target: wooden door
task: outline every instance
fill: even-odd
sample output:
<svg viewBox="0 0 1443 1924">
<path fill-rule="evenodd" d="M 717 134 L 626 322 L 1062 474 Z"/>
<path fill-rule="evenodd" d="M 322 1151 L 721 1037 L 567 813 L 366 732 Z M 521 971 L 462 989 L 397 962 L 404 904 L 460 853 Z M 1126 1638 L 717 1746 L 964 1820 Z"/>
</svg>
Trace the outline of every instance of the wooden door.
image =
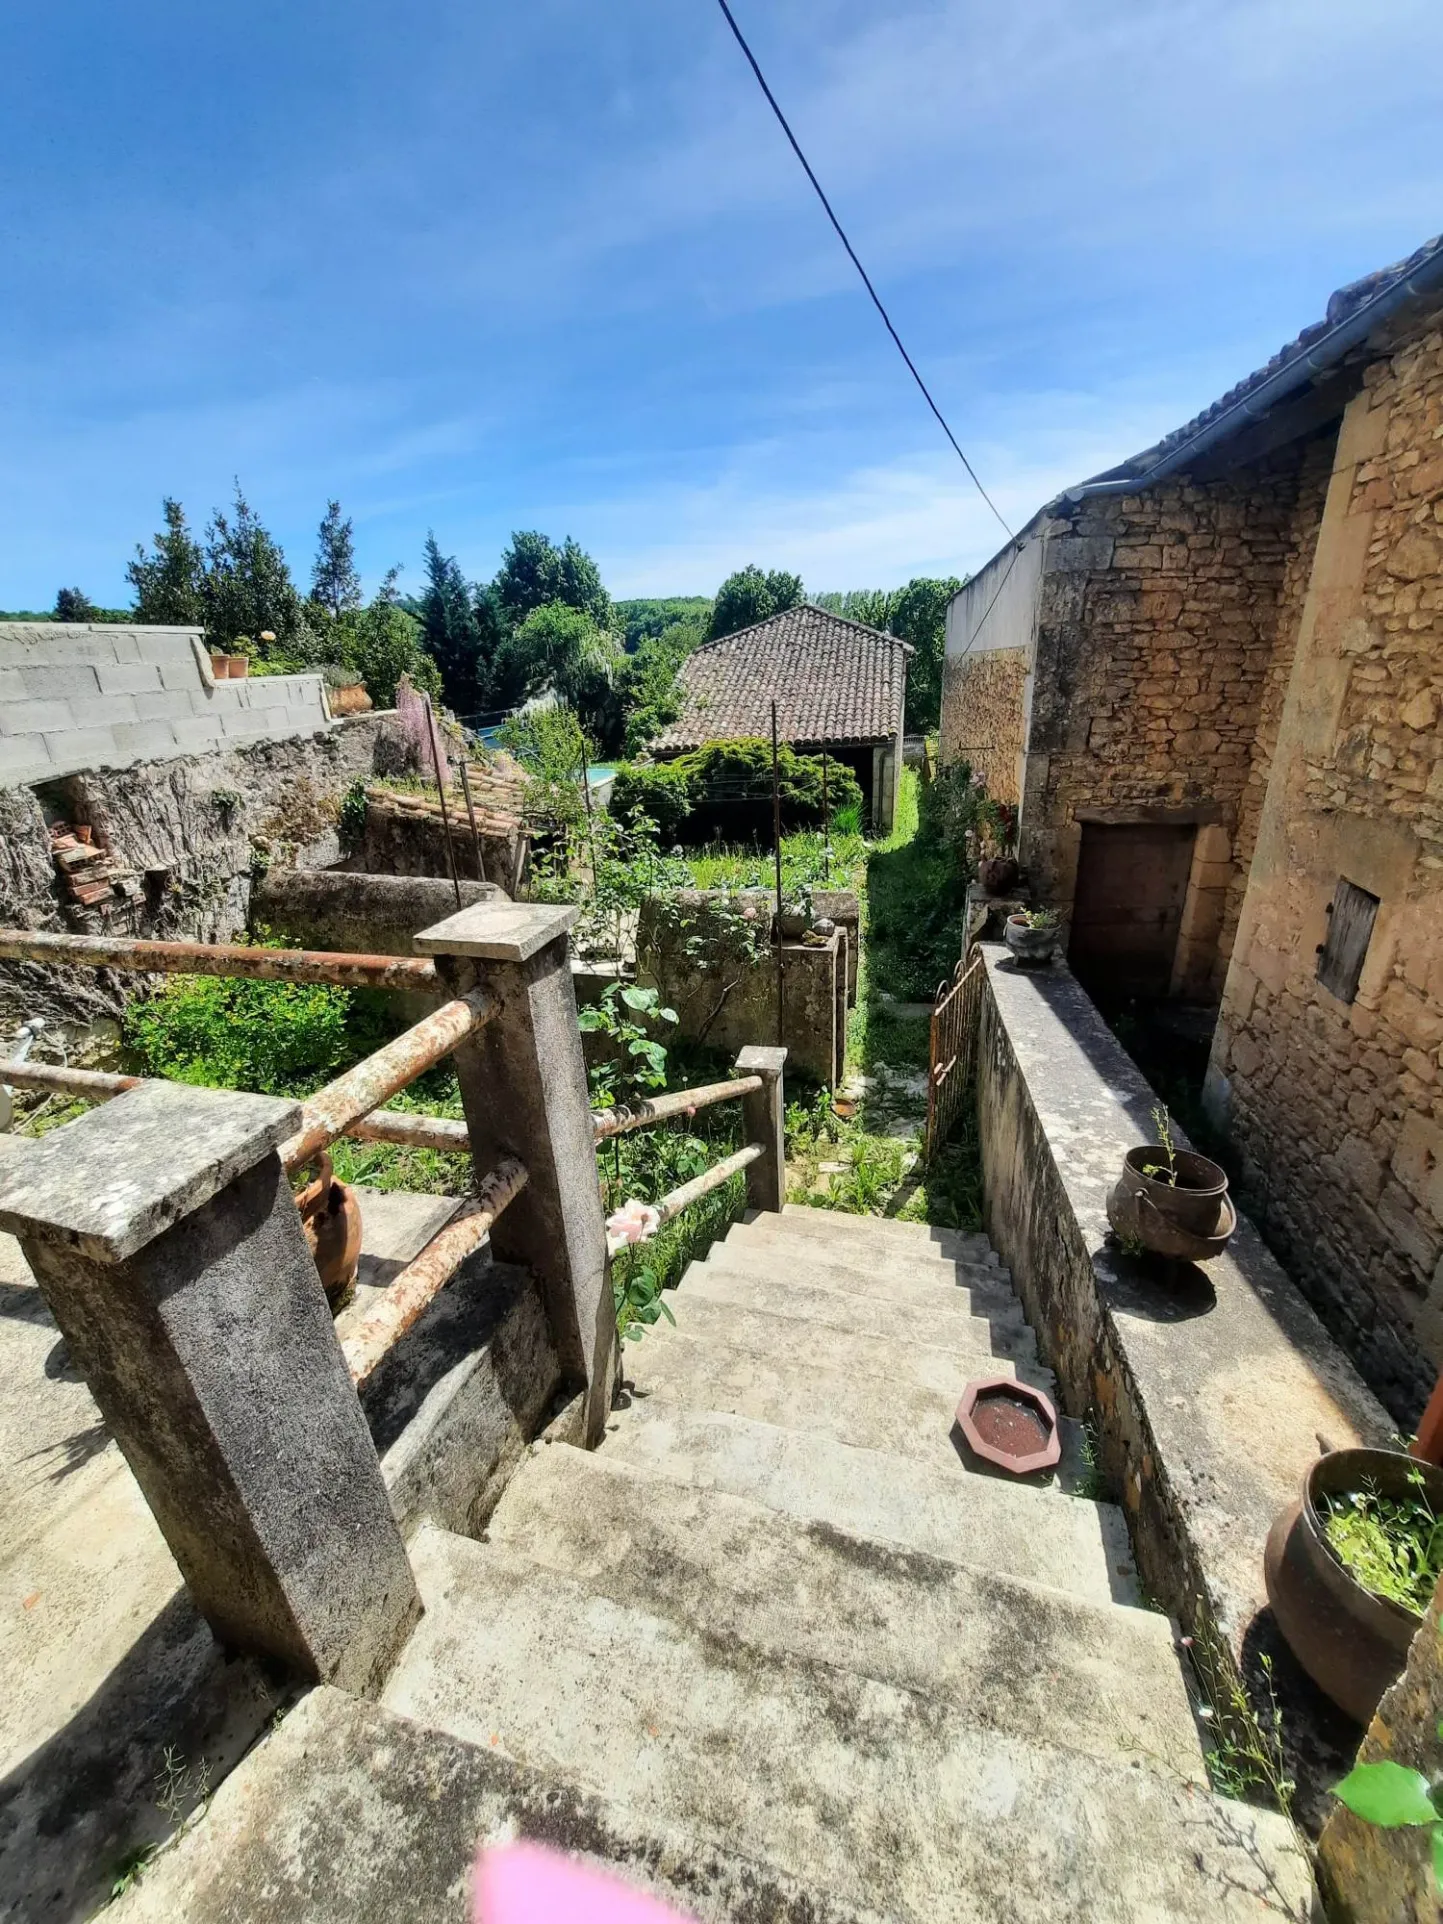
<svg viewBox="0 0 1443 1924">
<path fill-rule="evenodd" d="M 1128 824 L 1112 825 L 1085 823 L 1083 829 L 1069 945 L 1068 961 L 1084 986 L 1099 1000 L 1165 996 L 1169 990 L 1197 832 L 1193 825 Z"/>
</svg>

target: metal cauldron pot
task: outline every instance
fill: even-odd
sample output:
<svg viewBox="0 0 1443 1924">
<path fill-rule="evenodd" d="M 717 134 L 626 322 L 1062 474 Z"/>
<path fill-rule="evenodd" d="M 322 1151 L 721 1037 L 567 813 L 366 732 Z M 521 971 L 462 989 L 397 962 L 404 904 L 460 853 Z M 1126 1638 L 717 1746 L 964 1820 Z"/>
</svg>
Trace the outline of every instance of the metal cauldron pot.
<svg viewBox="0 0 1443 1924">
<path fill-rule="evenodd" d="M 1309 1469 L 1301 1498 L 1279 1515 L 1269 1534 L 1265 1554 L 1266 1591 L 1281 1632 L 1298 1661 L 1329 1698 L 1360 1724 L 1368 1723 L 1382 1695 L 1402 1671 L 1413 1638 L 1424 1618 L 1368 1592 L 1348 1571 L 1327 1543 L 1323 1524 L 1327 1497 L 1374 1487 L 1381 1496 L 1397 1498 L 1411 1493 L 1421 1472 L 1424 1492 L 1436 1512 L 1443 1516 L 1443 1470 L 1400 1452 L 1361 1448 L 1326 1453 Z"/>
</svg>

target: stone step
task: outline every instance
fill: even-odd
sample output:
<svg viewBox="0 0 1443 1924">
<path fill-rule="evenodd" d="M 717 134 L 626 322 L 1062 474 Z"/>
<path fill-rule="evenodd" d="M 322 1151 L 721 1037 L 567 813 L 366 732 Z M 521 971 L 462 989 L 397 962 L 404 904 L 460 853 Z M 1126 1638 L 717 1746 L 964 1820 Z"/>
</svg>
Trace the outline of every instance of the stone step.
<svg viewBox="0 0 1443 1924">
<path fill-rule="evenodd" d="M 970 1472 L 940 1451 L 931 1461 L 835 1440 L 828 1435 L 714 1410 L 696 1411 L 655 1397 L 614 1414 L 601 1450 L 647 1474 L 748 1499 L 790 1517 L 966 1564 L 973 1568 L 1046 1586 L 1092 1603 L 1138 1605 L 1140 1594 L 1125 1521 L 1116 1506 L 1069 1497 L 1054 1489 Z"/>
<path fill-rule="evenodd" d="M 985 1239 L 892 1220 L 789 1205 L 787 1214 L 747 1213 L 734 1226 L 734 1232 L 743 1240 L 784 1242 L 790 1248 L 820 1248 L 843 1260 L 867 1264 L 879 1259 L 894 1263 L 908 1260 L 926 1265 L 947 1264 L 988 1278 L 1006 1270 Z"/>
<path fill-rule="evenodd" d="M 1302 1900 L 1308 1875 L 1283 1819 L 1223 1802 L 1170 1774 L 1123 1760 L 1109 1763 L 1050 1746 L 1045 1728 L 1030 1742 L 989 1730 L 947 1702 L 825 1664 L 754 1654 L 662 1616 L 624 1605 L 561 1574 L 493 1555 L 487 1545 L 426 1529 L 412 1542 L 413 1563 L 427 1610 L 383 1692 L 386 1708 L 624 1806 L 697 1839 L 761 1863 L 810 1890 L 916 1924 L 972 1919 L 1229 1920 L 1276 1918 L 1278 1898 Z"/>
<path fill-rule="evenodd" d="M 1050 1742 L 1112 1763 L 1125 1754 L 1144 1756 L 1199 1784 L 1207 1783 L 1201 1749 L 1168 1619 L 1145 1611 L 1093 1604 L 979 1569 L 790 1518 L 746 1500 L 657 1478 L 613 1456 L 560 1445 L 534 1445 L 487 1527 L 486 1541 L 628 1605 L 670 1618 L 726 1645 L 838 1667 L 951 1701 L 984 1726 L 1030 1740 L 1044 1730 Z"/>
<path fill-rule="evenodd" d="M 550 1847 L 705 1924 L 884 1924 L 878 1912 L 838 1902 L 764 1865 L 656 1817 L 648 1800 L 629 1806 L 526 1767 L 488 1742 L 472 1743 L 324 1686 L 313 1690 L 256 1746 L 214 1793 L 203 1816 L 103 1913 L 108 1924 L 391 1924 L 468 1924 L 472 1865 L 479 1847 L 522 1839 Z"/>
<path fill-rule="evenodd" d="M 769 1223 L 779 1222 L 797 1233 L 822 1239 L 840 1236 L 860 1247 L 929 1249 L 951 1260 L 995 1265 L 1000 1261 L 984 1233 L 962 1232 L 928 1224 L 906 1222 L 891 1218 L 857 1215 L 788 1202 L 778 1218 L 763 1212 L 749 1219 Z"/>
<path fill-rule="evenodd" d="M 1018 1301 L 1008 1272 L 999 1266 L 956 1262 L 927 1250 L 878 1248 L 811 1237 L 799 1237 L 773 1219 L 765 1223 L 734 1224 L 720 1246 L 760 1260 L 785 1261 L 821 1274 L 834 1273 L 856 1286 L 859 1282 L 867 1286 L 886 1280 L 931 1290 L 966 1288 L 1000 1300 Z"/>
<path fill-rule="evenodd" d="M 904 1279 L 894 1285 L 880 1270 L 870 1273 L 810 1259 L 799 1260 L 786 1251 L 748 1249 L 725 1242 L 713 1245 L 702 1265 L 693 1266 L 698 1279 L 727 1278 L 740 1287 L 750 1283 L 756 1303 L 796 1298 L 822 1309 L 830 1298 L 831 1315 L 842 1318 L 861 1317 L 866 1328 L 880 1319 L 893 1328 L 900 1322 L 928 1333 L 929 1340 L 938 1340 L 939 1334 L 981 1319 L 996 1329 L 1030 1330 L 1019 1301 L 1003 1286 L 986 1291 L 955 1285 L 948 1289 Z"/>
<path fill-rule="evenodd" d="M 663 1405 L 736 1414 L 945 1467 L 963 1463 L 953 1439 L 956 1406 L 969 1379 L 978 1375 L 1020 1377 L 1052 1396 L 1056 1388 L 1051 1373 L 1039 1366 L 992 1356 L 956 1354 L 898 1342 L 869 1342 L 844 1335 L 837 1338 L 845 1353 L 841 1361 L 814 1361 L 816 1325 L 798 1325 L 795 1342 L 787 1343 L 779 1317 L 770 1343 L 750 1348 L 737 1345 L 714 1333 L 696 1334 L 661 1326 L 637 1343 L 628 1344 L 622 1371 L 634 1397 L 650 1407 Z"/>
<path fill-rule="evenodd" d="M 709 1337 L 760 1356 L 801 1355 L 820 1368 L 864 1369 L 884 1375 L 925 1352 L 937 1360 L 968 1359 L 963 1381 L 1011 1361 L 1030 1376 L 1039 1369 L 1034 1335 L 1025 1324 L 997 1324 L 972 1315 L 936 1326 L 929 1317 L 822 1290 L 806 1292 L 776 1281 L 752 1282 L 751 1293 L 727 1302 L 707 1293 L 708 1264 L 692 1264 L 679 1287 L 665 1299 L 678 1327 L 695 1338 Z M 857 1329 L 848 1324 L 870 1314 L 874 1327 Z M 655 1325 L 655 1336 L 665 1343 L 670 1332 Z M 861 1318 L 847 1318 L 853 1303 L 861 1310 Z M 750 1278 L 732 1277 L 745 1291 Z"/>
</svg>

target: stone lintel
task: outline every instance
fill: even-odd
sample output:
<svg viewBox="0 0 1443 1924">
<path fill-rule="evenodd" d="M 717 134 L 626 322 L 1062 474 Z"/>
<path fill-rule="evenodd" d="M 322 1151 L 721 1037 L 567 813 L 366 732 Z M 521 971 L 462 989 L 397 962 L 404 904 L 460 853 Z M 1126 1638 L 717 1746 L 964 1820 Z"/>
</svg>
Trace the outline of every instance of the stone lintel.
<svg viewBox="0 0 1443 1924">
<path fill-rule="evenodd" d="M 107 1265 L 122 1262 L 183 1218 L 195 1212 L 291 1134 L 300 1122 L 300 1105 L 292 1100 L 157 1081 L 145 1083 L 34 1142 L 27 1154 L 0 1162 L 0 1228 L 71 1245 L 90 1259 Z"/>
<path fill-rule="evenodd" d="M 785 1046 L 748 1045 L 739 1052 L 734 1066 L 740 1075 L 757 1074 L 765 1076 L 783 1074 L 788 1052 Z"/>
<path fill-rule="evenodd" d="M 530 904 L 490 903 L 464 909 L 414 936 L 414 947 L 417 953 L 465 956 L 522 963 L 570 930 L 580 915 L 576 906 Z"/>
</svg>

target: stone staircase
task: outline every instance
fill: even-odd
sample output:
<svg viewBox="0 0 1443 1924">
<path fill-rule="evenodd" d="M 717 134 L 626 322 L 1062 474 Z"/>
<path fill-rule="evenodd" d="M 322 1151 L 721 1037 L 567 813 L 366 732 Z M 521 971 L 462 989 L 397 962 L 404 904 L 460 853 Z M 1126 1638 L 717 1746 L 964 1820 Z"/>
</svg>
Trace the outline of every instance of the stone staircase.
<svg viewBox="0 0 1443 1924">
<path fill-rule="evenodd" d="M 1312 1883 L 1284 1820 L 1213 1795 L 1169 1620 L 1143 1606 L 1121 1513 L 1076 1491 L 1085 1472 L 1072 1426 L 1058 1476 L 1022 1485 L 964 1459 L 951 1416 L 968 1377 L 1007 1372 L 1052 1391 L 1005 1271 L 980 1236 L 793 1208 L 737 1225 L 672 1296 L 676 1318 L 625 1351 L 628 1393 L 595 1454 L 556 1441 L 533 1444 L 479 1542 L 425 1526 L 410 1547 L 426 1610 L 376 1707 L 317 1690 L 222 1787 L 205 1822 L 124 1901 L 134 1916 L 462 1918 L 465 1857 L 478 1838 L 536 1835 L 610 1865 L 697 1918 L 828 1920 L 1232 1920 L 1309 1916 Z"/>
</svg>

